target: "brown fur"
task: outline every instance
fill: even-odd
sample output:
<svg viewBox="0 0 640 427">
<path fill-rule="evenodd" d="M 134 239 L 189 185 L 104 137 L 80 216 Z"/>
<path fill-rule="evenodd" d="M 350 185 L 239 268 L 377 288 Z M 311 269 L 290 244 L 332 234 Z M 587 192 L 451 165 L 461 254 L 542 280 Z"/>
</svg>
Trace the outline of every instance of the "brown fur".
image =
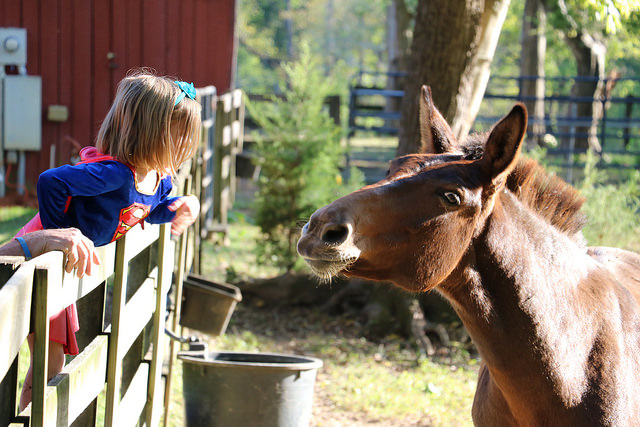
<svg viewBox="0 0 640 427">
<path fill-rule="evenodd" d="M 423 132 L 438 132 L 423 137 L 424 154 L 409 155 L 392 161 L 388 177 L 317 210 L 304 228 L 297 249 L 317 274 L 327 277 L 337 274 L 389 281 L 409 291 L 438 290 L 451 302 L 475 343 L 483 359 L 472 414 L 476 426 L 627 426 L 636 424 L 640 418 L 640 266 L 640 255 L 614 248 L 586 248 L 579 233 L 585 221 L 580 209 L 583 202 L 577 191 L 530 160 L 518 160 L 526 123 L 526 110 L 519 104 L 486 135 L 476 135 L 460 145 L 444 130 L 448 126 L 439 114 L 435 114 L 429 91 L 423 90 L 421 117 Z"/>
</svg>

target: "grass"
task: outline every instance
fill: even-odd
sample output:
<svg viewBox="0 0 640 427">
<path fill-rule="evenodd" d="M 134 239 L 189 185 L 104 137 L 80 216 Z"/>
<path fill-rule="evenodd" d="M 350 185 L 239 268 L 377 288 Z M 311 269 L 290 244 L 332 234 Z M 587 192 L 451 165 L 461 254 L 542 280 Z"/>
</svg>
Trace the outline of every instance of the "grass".
<svg viewBox="0 0 640 427">
<path fill-rule="evenodd" d="M 171 386 L 171 398 L 169 406 L 167 425 L 173 427 L 181 427 L 185 425 L 184 416 L 184 403 L 182 393 L 183 382 L 182 379 L 182 362 L 178 359 L 176 359 L 173 366 L 173 370 Z M 163 425 L 164 415 L 163 416 L 160 425 Z"/>
<path fill-rule="evenodd" d="M 232 211 L 229 218 L 233 225 L 229 228 L 228 245 L 223 246 L 210 241 L 203 241 L 203 251 L 206 261 L 202 263 L 202 274 L 210 280 L 228 282 L 235 282 L 253 277 L 272 277 L 278 275 L 279 270 L 275 268 L 258 264 L 255 248 L 256 243 L 259 239 L 260 230 L 253 223 L 250 217 L 244 211 Z"/>
<path fill-rule="evenodd" d="M 223 351 L 275 352 L 319 357 L 325 365 L 317 372 L 312 426 L 328 425 L 339 420 L 348 419 L 350 425 L 382 425 L 386 426 L 429 425 L 443 426 L 460 425 L 471 425 L 470 411 L 477 375 L 477 360 L 471 358 L 461 365 L 424 359 L 405 338 L 391 336 L 375 342 L 362 336 L 362 327 L 356 319 L 347 315 L 331 314 L 310 307 L 257 307 L 247 300 L 235 311 L 226 334 L 211 341 L 209 349 Z"/>
<path fill-rule="evenodd" d="M 7 207 L 0 207 L 0 244 L 9 240 L 34 216 L 37 211 L 36 209 L 18 206 L 11 206 Z"/>
<path fill-rule="evenodd" d="M 389 345 L 361 342 L 364 338 L 338 341 L 336 346 L 327 347 L 326 343 L 319 348 L 317 355 L 327 362 L 324 371 L 320 376 L 319 387 L 334 404 L 336 409 L 363 414 L 365 418 L 382 421 L 386 424 L 396 421 L 421 419 L 430 420 L 435 425 L 470 425 L 471 404 L 476 382 L 477 372 L 474 366 L 457 367 L 418 358 L 410 350 L 395 348 L 401 343 L 393 343 Z M 398 354 L 407 356 L 405 360 L 398 360 Z"/>
<path fill-rule="evenodd" d="M 584 209 L 588 219 L 588 223 L 584 230 L 584 235 L 590 245 L 612 246 L 640 252 L 640 224 L 638 220 L 640 211 L 640 171 L 630 171 L 623 182 L 613 184 L 608 181 L 608 175 L 604 172 L 595 168 L 595 155 L 586 159 L 585 178 L 578 187 L 583 195 L 587 200 Z"/>
</svg>

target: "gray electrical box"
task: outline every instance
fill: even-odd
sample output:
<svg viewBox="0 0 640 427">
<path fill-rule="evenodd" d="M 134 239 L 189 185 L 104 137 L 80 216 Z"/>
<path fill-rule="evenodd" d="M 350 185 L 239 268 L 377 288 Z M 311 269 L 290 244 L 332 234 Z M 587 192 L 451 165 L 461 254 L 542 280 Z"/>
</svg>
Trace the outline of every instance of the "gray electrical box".
<svg viewBox="0 0 640 427">
<path fill-rule="evenodd" d="M 27 33 L 25 28 L 0 28 L 0 64 L 5 65 L 25 66 L 27 59 Z"/>
<path fill-rule="evenodd" d="M 42 82 L 40 76 L 8 75 L 2 79 L 3 90 L 2 109 L 4 113 L 2 143 L 3 150 L 28 150 L 39 151 L 41 147 L 42 131 L 41 127 L 42 117 Z"/>
</svg>

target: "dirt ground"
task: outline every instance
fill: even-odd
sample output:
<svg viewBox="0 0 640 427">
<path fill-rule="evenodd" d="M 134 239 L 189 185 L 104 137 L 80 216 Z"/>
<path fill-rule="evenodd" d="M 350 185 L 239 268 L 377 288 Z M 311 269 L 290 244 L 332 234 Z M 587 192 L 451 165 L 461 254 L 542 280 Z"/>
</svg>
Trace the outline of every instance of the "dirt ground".
<svg viewBox="0 0 640 427">
<path fill-rule="evenodd" d="M 426 420 L 422 419 L 418 420 L 409 418 L 405 419 L 391 420 L 384 420 L 384 421 L 369 419 L 365 414 L 352 412 L 336 412 L 330 400 L 326 399 L 322 392 L 316 392 L 310 427 L 406 427 L 429 427 L 433 426 L 430 420 Z"/>
<path fill-rule="evenodd" d="M 304 341 L 312 334 L 317 335 L 326 332 L 328 338 L 339 326 L 344 337 L 362 337 L 361 325 L 356 321 L 349 322 L 345 327 L 341 320 L 322 322 L 310 322 L 309 318 L 314 317 L 308 313 L 318 308 L 294 307 L 296 308 L 281 307 L 271 308 L 251 306 L 252 301 L 242 301 L 242 307 L 237 308 L 233 315 L 227 334 L 243 331 L 250 331 L 258 337 L 267 337 L 274 342 L 274 347 L 267 351 L 289 354 L 303 354 L 308 343 Z M 310 427 L 429 427 L 433 425 L 430 419 L 418 419 L 410 418 L 391 420 L 387 419 L 381 420 L 372 419 L 368 414 L 354 411 L 347 411 L 342 408 L 336 408 L 329 396 L 328 391 L 318 385 L 324 383 L 326 375 L 321 368 L 317 373 Z"/>
</svg>

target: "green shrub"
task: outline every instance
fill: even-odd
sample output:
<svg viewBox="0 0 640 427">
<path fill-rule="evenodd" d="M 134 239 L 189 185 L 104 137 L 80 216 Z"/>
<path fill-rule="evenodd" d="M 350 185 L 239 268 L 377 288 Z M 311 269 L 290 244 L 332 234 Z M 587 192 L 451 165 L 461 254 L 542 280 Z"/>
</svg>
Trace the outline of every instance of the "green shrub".
<svg viewBox="0 0 640 427">
<path fill-rule="evenodd" d="M 351 172 L 350 186 L 343 186 L 340 168 L 344 153 L 341 143 L 341 130 L 331 119 L 323 104 L 329 89 L 328 81 L 307 50 L 303 48 L 300 61 L 283 65 L 283 69 L 286 80 L 282 86 L 287 88 L 282 97 L 272 97 L 268 101 L 248 103 L 249 112 L 262 130 L 255 135 L 256 143 L 255 156 L 260 173 L 255 204 L 255 220 L 264 235 L 258 252 L 260 261 L 274 264 L 286 270 L 292 270 L 297 262 L 296 245 L 299 234 L 299 224 L 307 219 L 317 209 L 349 190 L 360 186 L 359 174 Z"/>
<path fill-rule="evenodd" d="M 640 212 L 640 171 L 634 170 L 626 181 L 615 184 L 609 183 L 606 172 L 596 169 L 597 157 L 591 153 L 587 158 L 584 174 L 584 179 L 578 187 L 582 195 L 587 199 L 584 210 L 588 218 L 588 223 L 583 232 L 590 246 L 613 246 L 636 251 L 640 251 L 640 224 L 638 220 Z"/>
<path fill-rule="evenodd" d="M 587 217 L 587 223 L 583 230 L 583 234 L 590 246 L 610 246 L 640 252 L 640 222 L 638 221 L 640 213 L 640 171 L 636 170 L 612 173 L 598 167 L 599 157 L 592 152 L 587 152 L 582 158 L 586 164 L 580 174 L 582 178 L 575 186 L 586 200 L 582 209 Z M 549 166 L 547 154 L 545 148 L 538 148 L 526 152 L 527 156 L 533 158 L 542 164 L 553 174 L 560 169 Z"/>
</svg>

